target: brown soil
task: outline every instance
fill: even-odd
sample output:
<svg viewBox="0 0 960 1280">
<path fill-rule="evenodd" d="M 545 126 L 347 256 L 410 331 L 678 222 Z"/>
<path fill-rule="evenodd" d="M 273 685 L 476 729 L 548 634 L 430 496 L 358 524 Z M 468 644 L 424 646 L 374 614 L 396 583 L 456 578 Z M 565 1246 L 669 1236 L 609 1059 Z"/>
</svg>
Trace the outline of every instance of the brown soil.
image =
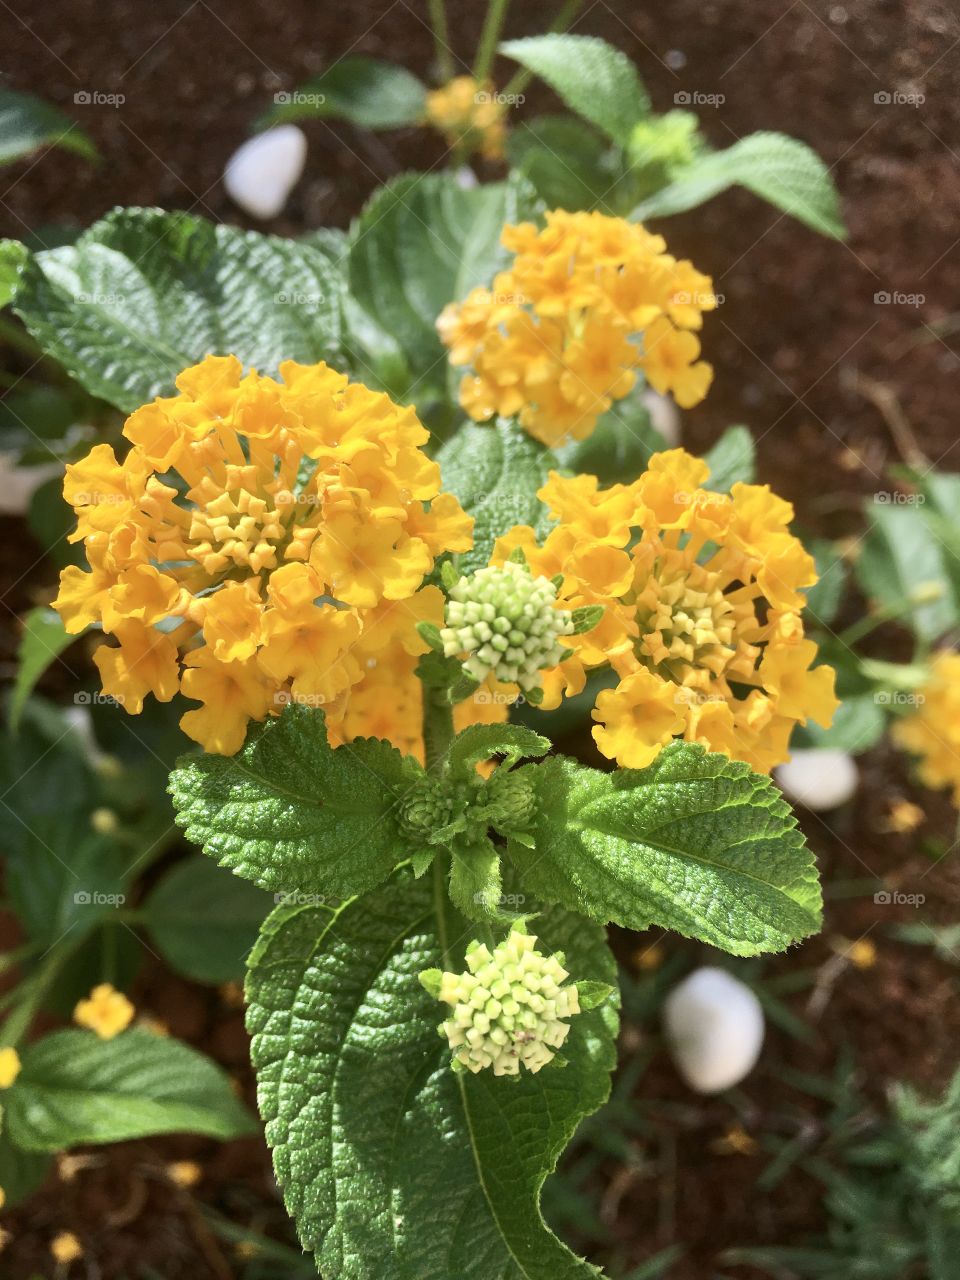
<svg viewBox="0 0 960 1280">
<path fill-rule="evenodd" d="M 811 143 L 836 173 L 851 234 L 847 245 L 826 241 L 740 191 L 669 222 L 670 246 L 710 272 L 725 300 L 703 336 L 718 379 L 706 403 L 689 415 L 684 430 L 691 447 L 706 447 L 729 422 L 746 421 L 760 442 L 760 475 L 793 500 L 804 526 L 835 535 L 862 531 L 861 497 L 893 487 L 886 470 L 914 446 L 943 469 L 960 469 L 953 404 L 960 338 L 951 337 L 960 281 L 956 79 L 960 60 L 960 19 L 948 0 L 853 0 L 845 5 L 803 0 L 681 0 L 670 6 L 601 0 L 585 6 L 575 30 L 606 36 L 636 60 L 661 111 L 679 91 L 725 95 L 721 106 L 700 111 L 710 141 L 723 146 L 758 128 L 783 129 Z M 276 88 L 289 89 L 349 50 L 397 59 L 429 77 L 432 51 L 421 5 L 359 2 L 342 9 L 296 0 L 277 5 L 173 0 L 77 0 L 33 6 L 12 0 L 4 30 L 9 84 L 52 99 L 93 136 L 104 157 L 98 168 L 56 151 L 4 171 L 0 230 L 19 237 L 55 222 L 84 226 L 115 204 L 160 204 L 242 224 L 219 182 L 224 162 Z M 673 1280 L 757 1274 L 716 1261 L 726 1246 L 792 1242 L 823 1227 L 821 1188 L 796 1168 L 769 1193 L 754 1185 L 770 1154 L 720 1155 L 714 1145 L 736 1119 L 756 1138 L 822 1132 L 824 1108 L 784 1081 L 783 1068 L 829 1075 L 843 1046 L 850 1046 L 867 1096 L 879 1102 L 889 1081 L 904 1078 L 931 1089 L 942 1086 L 956 1065 L 955 972 L 928 949 L 894 942 L 887 926 L 916 916 L 914 908 L 876 907 L 870 891 L 829 900 L 825 934 L 768 966 L 770 976 L 809 968 L 814 983 L 835 955 L 831 942 L 869 935 L 879 949 L 874 968 L 844 968 L 804 1043 L 773 1028 L 761 1065 L 731 1100 L 697 1101 L 658 1052 L 638 1085 L 638 1105 L 649 1109 L 648 1135 L 637 1141 L 637 1169 L 605 1163 L 593 1184 L 610 1239 L 579 1241 L 598 1262 L 612 1254 L 634 1266 L 677 1239 L 689 1252 L 665 1273 Z M 109 1148 L 69 1183 L 53 1176 L 42 1193 L 4 1219 L 15 1238 L 5 1249 L 1 1271 L 13 1280 L 54 1273 L 46 1248 L 56 1230 L 74 1230 L 88 1251 L 71 1275 L 199 1279 L 243 1274 L 240 1258 L 205 1228 L 194 1206 L 207 1205 L 237 1224 L 292 1241 L 261 1144 L 169 1139 Z M 925 916 L 946 923 L 956 919 L 958 874 L 950 859 L 934 865 L 911 839 L 883 833 L 883 818 L 893 794 L 919 799 L 929 811 L 923 834 L 951 845 L 953 819 L 948 807 L 910 788 L 900 759 L 880 748 L 864 760 L 864 785 L 853 811 L 803 819 L 828 881 L 880 879 L 926 896 Z M 396 171 L 440 164 L 443 147 L 418 130 L 371 138 L 345 125 L 309 124 L 310 162 L 285 215 L 269 229 L 291 234 L 323 224 L 344 225 L 373 186 Z M 252 1099 L 240 1014 L 214 993 L 184 984 L 153 964 L 135 992 L 139 1006 L 220 1058 Z M 13 643 L 13 619 L 52 579 L 22 528 L 4 520 L 1 558 L 3 656 Z M 450 0 L 451 26 L 465 58 L 475 43 L 481 6 Z M 190 1194 L 173 1189 L 161 1171 L 168 1161 L 188 1157 L 203 1164 L 203 1179 Z M 525 35 L 545 26 L 554 6 L 515 6 L 507 32 Z M 624 1030 L 623 1061 L 652 1046 L 657 1028 L 645 1024 Z M 896 399 L 907 426 L 895 436 L 878 406 L 877 382 Z M 81 89 L 126 94 L 121 108 L 73 105 Z M 923 94 L 920 107 L 875 101 L 881 93 Z M 880 292 L 924 296 L 917 304 L 875 304 Z M 549 94 L 531 86 L 524 112 L 550 106 Z M 663 947 L 698 958 L 704 950 L 668 938 Z M 809 990 L 784 999 L 803 1018 Z M 637 942 L 619 937 L 616 946 L 629 958 Z"/>
</svg>

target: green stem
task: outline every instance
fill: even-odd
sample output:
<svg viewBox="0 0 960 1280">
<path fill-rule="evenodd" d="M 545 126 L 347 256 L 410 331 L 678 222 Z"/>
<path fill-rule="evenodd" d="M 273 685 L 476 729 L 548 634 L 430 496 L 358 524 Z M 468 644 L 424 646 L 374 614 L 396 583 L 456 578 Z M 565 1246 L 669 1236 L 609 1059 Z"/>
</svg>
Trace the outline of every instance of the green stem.
<svg viewBox="0 0 960 1280">
<path fill-rule="evenodd" d="M 488 7 L 482 31 L 478 50 L 472 73 L 475 80 L 479 82 L 486 80 L 489 76 L 504 20 L 511 0 L 489 0 Z"/>
<path fill-rule="evenodd" d="M 424 703 L 424 714 L 423 729 L 425 748 L 426 769 L 430 772 L 434 772 L 443 761 L 455 736 L 452 707 L 445 699 L 441 692 L 424 687 L 423 693 Z"/>
<path fill-rule="evenodd" d="M 922 663 L 903 664 L 874 659 L 860 658 L 861 671 L 866 678 L 888 688 L 910 691 L 914 690 L 924 683 L 930 673 L 928 667 Z"/>
<path fill-rule="evenodd" d="M 429 10 L 431 27 L 434 40 L 435 54 L 440 75 L 442 81 L 446 82 L 454 77 L 454 64 L 449 42 L 449 34 L 445 4 L 445 0 L 429 0 Z"/>
<path fill-rule="evenodd" d="M 583 0 L 566 0 L 547 30 L 547 34 L 561 33 L 567 29 L 582 6 Z M 506 85 L 504 91 L 504 95 L 520 93 L 533 77 L 533 72 L 526 68 L 519 68 Z"/>
</svg>

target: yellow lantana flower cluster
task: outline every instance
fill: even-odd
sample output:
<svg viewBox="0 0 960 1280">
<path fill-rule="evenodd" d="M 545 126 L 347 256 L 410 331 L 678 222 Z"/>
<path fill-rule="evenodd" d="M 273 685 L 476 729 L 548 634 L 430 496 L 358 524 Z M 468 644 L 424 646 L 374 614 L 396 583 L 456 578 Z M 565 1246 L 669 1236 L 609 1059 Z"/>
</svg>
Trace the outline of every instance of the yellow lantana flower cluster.
<svg viewBox="0 0 960 1280">
<path fill-rule="evenodd" d="M 567 639 L 574 655 L 544 674 L 544 708 L 556 707 L 563 695 L 582 691 L 588 669 L 609 665 L 617 679 L 615 687 L 600 692 L 594 711 L 594 737 L 602 753 L 627 768 L 645 768 L 671 738 L 682 736 L 766 772 L 787 758 L 792 727 L 810 718 L 828 726 L 837 707 L 832 668 L 811 668 L 818 652 L 815 643 L 804 637 L 802 588 L 817 581 L 813 560 L 789 529 L 793 508 L 764 486 L 736 484 L 729 496 L 703 489 L 710 471 L 704 462 L 678 449 L 653 456 L 645 473 L 633 484 L 600 489 L 594 476 L 564 478 L 554 471 L 539 495 L 558 522 L 540 547 L 530 526 L 518 526 L 496 542 L 494 563 L 502 563 L 520 547 L 533 573 L 564 578 L 557 598 L 566 609 L 599 604 L 605 609 L 599 626 Z"/>
<path fill-rule="evenodd" d="M 504 120 L 506 105 L 490 81 L 479 81 L 466 74 L 452 79 L 445 85 L 427 94 L 426 101 L 426 120 L 442 133 L 449 147 L 454 148 L 465 145 L 478 150 L 485 159 L 494 161 L 503 159 L 506 129 Z"/>
<path fill-rule="evenodd" d="M 917 710 L 894 724 L 891 734 L 895 743 L 919 757 L 918 771 L 923 783 L 933 788 L 951 787 L 954 804 L 960 808 L 960 653 L 945 651 L 934 655 L 929 676 L 917 694 Z"/>
<path fill-rule="evenodd" d="M 177 377 L 178 394 L 148 403 L 128 417 L 123 433 L 133 445 L 121 463 L 105 443 L 68 468 L 63 492 L 75 510 L 90 569 L 66 568 L 55 605 L 71 634 L 98 623 L 113 639 L 94 653 L 104 690 L 130 713 L 139 713 L 148 694 L 167 702 L 179 691 L 202 706 L 183 715 L 180 726 L 211 753 L 232 754 L 242 745 L 249 720 L 261 721 L 293 699 L 325 707 L 334 739 L 398 729 L 378 719 L 376 701 L 397 667 L 410 674 L 425 646 L 415 628 L 420 620 L 442 623 L 443 593 L 422 583 L 440 552 L 469 549 L 473 524 L 452 495 L 440 493 L 440 468 L 421 450 L 429 435 L 414 413 L 324 365 L 282 364 L 280 381 L 243 370 L 238 358 L 211 356 Z"/>
<path fill-rule="evenodd" d="M 712 378 L 712 366 L 699 359 L 700 343 L 694 332 L 702 326 L 702 313 L 717 305 L 710 278 L 667 253 L 664 239 L 639 225 L 601 213 L 549 211 L 543 231 L 530 222 L 504 228 L 501 243 L 515 255 L 512 267 L 496 276 L 491 288 L 476 287 L 464 301 L 446 306 L 437 323 L 453 365 L 473 367 L 460 386 L 460 402 L 470 417 L 482 422 L 495 415 L 516 416 L 531 435 L 551 447 L 569 437 L 581 440 L 591 433 L 599 416 L 633 389 L 638 367 L 655 390 L 670 394 L 684 408 L 703 400 Z"/>
</svg>

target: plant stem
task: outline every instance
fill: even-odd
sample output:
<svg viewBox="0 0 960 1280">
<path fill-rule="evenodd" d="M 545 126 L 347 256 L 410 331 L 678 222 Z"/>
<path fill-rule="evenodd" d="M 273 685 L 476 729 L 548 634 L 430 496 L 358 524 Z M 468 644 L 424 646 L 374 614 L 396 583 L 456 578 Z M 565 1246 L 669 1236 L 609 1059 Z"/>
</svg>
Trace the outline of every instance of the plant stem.
<svg viewBox="0 0 960 1280">
<path fill-rule="evenodd" d="M 445 5 L 445 0 L 429 0 L 429 10 L 431 27 L 434 40 L 435 54 L 441 79 L 446 82 L 453 78 L 454 72 L 454 65 L 452 53 L 449 44 L 449 33 Z"/>
<path fill-rule="evenodd" d="M 566 0 L 548 29 L 546 34 L 563 33 L 571 23 L 582 5 L 583 0 Z M 519 68 L 506 85 L 504 91 L 504 95 L 520 93 L 533 77 L 533 72 L 526 68 Z"/>
<path fill-rule="evenodd" d="M 424 687 L 424 713 L 423 730 L 425 749 L 426 768 L 430 772 L 435 771 L 444 759 L 454 738 L 453 709 L 440 692 Z"/>
<path fill-rule="evenodd" d="M 504 20 L 511 0 L 489 0 L 488 7 L 480 39 L 479 47 L 473 69 L 473 78 L 481 82 L 486 80 L 489 76 Z"/>
<path fill-rule="evenodd" d="M 929 673 L 926 665 L 921 663 L 903 664 L 874 659 L 860 659 L 861 670 L 867 679 L 896 690 L 913 690 L 924 683 Z"/>
</svg>

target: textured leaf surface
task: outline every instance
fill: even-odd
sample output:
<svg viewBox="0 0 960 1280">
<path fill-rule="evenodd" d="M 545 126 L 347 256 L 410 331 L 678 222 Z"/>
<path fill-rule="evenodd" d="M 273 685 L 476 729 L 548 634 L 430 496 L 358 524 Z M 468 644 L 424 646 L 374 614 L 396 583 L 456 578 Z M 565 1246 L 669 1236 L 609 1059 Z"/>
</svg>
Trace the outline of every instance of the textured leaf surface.
<svg viewBox="0 0 960 1280">
<path fill-rule="evenodd" d="M 500 46 L 501 52 L 532 71 L 553 88 L 571 110 L 596 125 L 621 145 L 625 145 L 634 126 L 650 109 L 649 100 L 635 67 L 628 57 L 615 47 L 596 37 L 564 34 L 546 34 L 507 42 Z"/>
<path fill-rule="evenodd" d="M 543 1225 L 538 1206 L 540 1186 L 581 1118 L 595 1110 L 608 1093 L 616 1020 L 612 1005 L 574 1017 L 564 1053 L 570 1064 L 512 1082 L 483 1074 L 463 1079 L 451 1072 L 449 1050 L 436 1032 L 443 1008 L 419 986 L 420 970 L 462 965 L 463 947 L 474 931 L 447 908 L 444 960 L 431 882 L 402 875 L 369 896 L 335 911 L 321 907 L 279 908 L 268 921 L 251 963 L 248 987 L 252 1055 L 277 1176 L 306 1247 L 314 1250 L 324 1280 L 583 1280 L 598 1273 L 571 1253 Z M 600 928 L 555 908 L 536 920 L 544 949 L 564 949 L 570 970 L 587 979 L 614 983 L 613 964 Z"/>
<path fill-rule="evenodd" d="M 417 123 L 424 117 L 426 87 L 417 77 L 403 67 L 385 61 L 357 55 L 343 57 L 294 92 L 276 95 L 274 105 L 260 123 L 267 125 L 312 118 L 329 119 L 345 119 L 362 128 L 389 129 Z"/>
<path fill-rule="evenodd" d="M 499 419 L 492 425 L 464 424 L 436 455 L 441 468 L 443 488 L 455 494 L 466 512 L 474 517 L 474 547 L 457 558 L 461 572 L 468 574 L 488 564 L 496 538 L 516 524 L 531 525 L 540 536 L 549 532 L 550 521 L 546 506 L 535 496 L 546 480 L 549 470 L 557 465 L 554 455 L 511 421 Z"/>
<path fill-rule="evenodd" d="M 451 774 L 461 772 L 469 776 L 477 763 L 496 755 L 504 755 L 508 763 L 512 764 L 527 756 L 543 756 L 550 748 L 550 741 L 531 729 L 520 725 L 506 723 L 502 724 L 478 724 L 469 726 L 458 734 L 451 745 L 446 759 Z"/>
<path fill-rule="evenodd" d="M 200 855 L 194 855 L 170 869 L 146 900 L 138 916 L 149 932 L 151 942 L 174 970 L 196 981 L 216 984 L 242 979 L 247 956 L 256 939 L 260 925 L 274 904 L 272 899 L 255 886 L 228 873 Z"/>
<path fill-rule="evenodd" d="M 534 830 L 536 849 L 510 848 L 524 888 L 599 920 L 641 929 L 657 924 L 741 955 L 780 950 L 819 928 L 821 901 L 815 864 L 785 800 L 770 779 L 752 773 L 747 765 L 688 743 L 669 744 L 648 769 L 601 773 L 556 756 L 530 772 L 538 779 L 538 817 Z"/>
<path fill-rule="evenodd" d="M 532 211 L 532 193 L 526 184 L 515 180 L 464 189 L 451 174 L 412 174 L 399 177 L 376 192 L 350 230 L 348 267 L 351 297 L 365 314 L 366 324 L 360 336 L 365 346 L 377 349 L 376 331 L 383 332 L 385 345 L 400 345 L 414 380 L 442 387 L 446 383 L 447 356 L 436 331 L 436 320 L 446 303 L 464 298 L 475 285 L 487 284 L 508 259 L 499 241 L 504 224 L 528 218 Z"/>
<path fill-rule="evenodd" d="M 17 1145 L 29 1151 L 55 1151 L 83 1143 L 106 1143 L 170 1132 L 192 1132 L 224 1140 L 252 1131 L 254 1122 L 234 1093 L 228 1076 L 207 1057 L 178 1041 L 133 1028 L 110 1040 L 102 1040 L 90 1031 L 70 1029 L 53 1033 L 27 1047 L 22 1054 L 22 1070 L 14 1085 L 4 1094 L 5 1130 Z"/>
<path fill-rule="evenodd" d="M 265 889 L 285 895 L 305 894 L 337 897 L 366 891 L 382 881 L 403 857 L 399 824 L 399 802 L 406 789 L 401 753 L 382 740 L 360 739 L 332 750 L 328 745 L 323 711 L 293 703 L 285 707 L 281 716 L 254 730 L 245 747 L 234 757 L 211 756 L 183 757 L 169 780 L 178 822 L 187 836 L 218 862 Z"/>
<path fill-rule="evenodd" d="M 742 139 L 727 149 L 701 155 L 676 179 L 636 207 L 630 217 L 639 220 L 682 212 L 697 206 L 733 185 L 739 184 L 821 233 L 838 238 L 846 236 L 835 186 L 823 161 L 803 142 L 779 133 L 759 132 Z"/>
<path fill-rule="evenodd" d="M 41 252 L 25 260 L 13 304 L 34 338 L 92 394 L 128 411 L 160 394 L 172 394 L 175 374 L 211 353 L 232 354 L 264 373 L 273 373 L 284 358 L 309 362 L 335 357 L 340 345 L 340 284 L 326 252 L 314 246 L 213 224 L 185 213 L 168 213 L 155 209 L 117 210 L 92 226 L 74 245 Z"/>
<path fill-rule="evenodd" d="M 42 146 L 55 145 L 75 152 L 90 160 L 96 157 L 96 148 L 80 127 L 50 104 L 35 96 L 2 88 L 0 92 L 0 164 L 6 164 L 30 154 Z"/>
</svg>

